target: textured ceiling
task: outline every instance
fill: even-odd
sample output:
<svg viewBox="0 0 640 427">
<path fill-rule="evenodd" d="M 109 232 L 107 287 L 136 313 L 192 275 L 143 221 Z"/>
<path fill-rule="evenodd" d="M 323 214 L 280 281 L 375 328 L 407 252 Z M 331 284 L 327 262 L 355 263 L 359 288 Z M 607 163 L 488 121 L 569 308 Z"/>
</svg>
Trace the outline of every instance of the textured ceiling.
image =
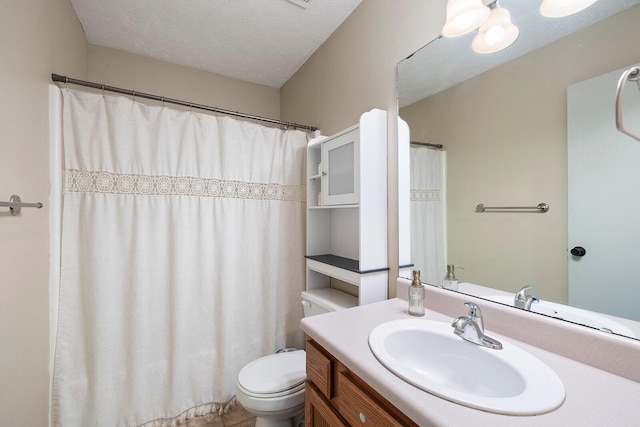
<svg viewBox="0 0 640 427">
<path fill-rule="evenodd" d="M 280 88 L 352 12 L 363 0 L 311 0 L 306 9 L 287 0 L 70 0 L 91 44 L 113 48 L 251 82 Z"/>
</svg>

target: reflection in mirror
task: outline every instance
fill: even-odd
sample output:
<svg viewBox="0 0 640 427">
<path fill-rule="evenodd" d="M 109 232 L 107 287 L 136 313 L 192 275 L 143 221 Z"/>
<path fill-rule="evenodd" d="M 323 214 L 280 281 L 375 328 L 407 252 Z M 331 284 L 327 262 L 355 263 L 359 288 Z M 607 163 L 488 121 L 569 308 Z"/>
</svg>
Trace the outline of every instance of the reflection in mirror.
<svg viewBox="0 0 640 427">
<path fill-rule="evenodd" d="M 520 29 L 520 39 L 508 49 L 493 55 L 473 54 L 468 40 L 438 38 L 398 65 L 399 116 L 409 125 L 411 141 L 444 145 L 442 150 L 412 145 L 407 161 L 411 169 L 411 260 L 426 282 L 441 287 L 447 263 L 465 268 L 456 270 L 460 291 L 500 302 L 509 302 L 523 286 L 534 286 L 527 292 L 541 301 L 530 306 L 532 311 L 632 337 L 640 337 L 640 262 L 640 222 L 633 216 L 639 209 L 630 205 L 640 187 L 640 143 L 615 130 L 614 113 L 617 77 L 640 61 L 637 25 L 640 20 L 640 0 L 600 1 L 574 16 L 553 20 L 541 17 L 537 8 L 529 2 L 501 0 Z M 640 132 L 640 91 L 628 91 L 625 102 L 625 122 Z M 475 205 L 500 206 L 535 206 L 542 201 L 550 206 L 549 212 L 507 211 L 476 212 Z M 584 256 L 573 256 L 569 251 L 580 246 L 586 250 Z M 406 278 L 411 269 L 402 269 L 401 275 Z M 636 182 L 630 187 L 623 187 L 624 182 Z M 611 235 L 614 243 L 603 243 Z"/>
</svg>

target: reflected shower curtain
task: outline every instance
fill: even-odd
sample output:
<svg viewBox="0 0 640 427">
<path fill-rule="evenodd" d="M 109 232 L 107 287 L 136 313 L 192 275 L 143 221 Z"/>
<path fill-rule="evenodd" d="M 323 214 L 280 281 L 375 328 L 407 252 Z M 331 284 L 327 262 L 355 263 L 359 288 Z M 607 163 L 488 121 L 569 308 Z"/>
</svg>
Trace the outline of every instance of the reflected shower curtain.
<svg viewBox="0 0 640 427">
<path fill-rule="evenodd" d="M 300 131 L 284 131 L 226 117 L 218 117 L 140 103 L 128 98 L 64 89 L 63 102 L 64 178 L 59 305 L 52 394 L 52 421 L 55 426 L 99 426 L 174 425 L 180 420 L 220 410 L 220 404 L 233 402 L 237 374 L 245 363 L 286 346 L 302 346 L 304 337 L 297 327 L 302 316 L 300 293 L 304 287 L 304 197 L 303 174 L 306 134 Z"/>
<path fill-rule="evenodd" d="M 446 152 L 425 148 L 417 148 L 411 147 L 410 154 L 411 220 L 411 251 L 414 268 L 421 271 L 421 281 L 440 286 L 446 270 L 446 220 L 445 209 L 446 203 L 445 178 L 445 166 Z"/>
</svg>

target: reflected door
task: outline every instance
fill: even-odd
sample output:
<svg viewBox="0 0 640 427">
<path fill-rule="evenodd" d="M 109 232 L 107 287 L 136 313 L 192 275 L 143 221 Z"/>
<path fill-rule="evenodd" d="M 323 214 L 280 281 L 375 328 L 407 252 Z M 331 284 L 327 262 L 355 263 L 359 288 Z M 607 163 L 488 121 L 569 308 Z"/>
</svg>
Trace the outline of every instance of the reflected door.
<svg viewBox="0 0 640 427">
<path fill-rule="evenodd" d="M 640 321 L 640 212 L 640 142 L 615 130 L 614 107 L 617 82 L 624 69 L 572 85 L 568 89 L 568 247 L 569 305 Z M 632 85 L 627 86 L 624 108 L 626 122 L 640 126 L 640 90 Z"/>
</svg>

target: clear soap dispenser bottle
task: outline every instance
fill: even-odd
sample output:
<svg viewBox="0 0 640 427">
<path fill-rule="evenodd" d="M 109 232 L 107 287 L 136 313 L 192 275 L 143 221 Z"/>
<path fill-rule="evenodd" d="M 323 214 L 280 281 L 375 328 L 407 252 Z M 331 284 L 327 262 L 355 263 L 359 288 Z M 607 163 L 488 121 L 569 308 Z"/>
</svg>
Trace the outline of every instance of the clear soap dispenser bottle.
<svg viewBox="0 0 640 427">
<path fill-rule="evenodd" d="M 424 285 L 420 282 L 420 270 L 413 270 L 413 280 L 408 292 L 409 308 L 408 312 L 410 315 L 419 317 L 425 315 L 424 301 L 425 299 L 425 289 Z"/>
<path fill-rule="evenodd" d="M 458 290 L 458 281 L 456 277 L 455 278 L 455 274 L 454 270 L 455 266 L 451 264 L 447 264 L 447 272 L 444 278 L 443 277 L 443 282 L 442 284 L 443 288 L 453 290 Z"/>
</svg>

